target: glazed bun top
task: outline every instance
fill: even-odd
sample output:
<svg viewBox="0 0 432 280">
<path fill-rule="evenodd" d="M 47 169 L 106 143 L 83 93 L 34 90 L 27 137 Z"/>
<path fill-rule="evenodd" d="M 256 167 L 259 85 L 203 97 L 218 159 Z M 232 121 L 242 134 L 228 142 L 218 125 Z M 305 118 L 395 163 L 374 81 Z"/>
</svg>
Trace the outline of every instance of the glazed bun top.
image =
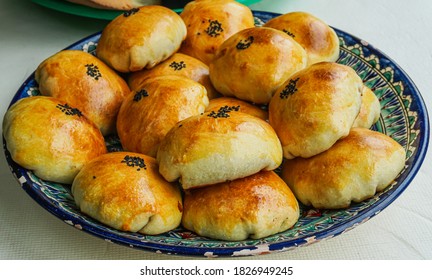
<svg viewBox="0 0 432 280">
<path fill-rule="evenodd" d="M 347 137 L 340 139 L 328 150 L 310 158 L 305 159 L 300 157 L 284 161 L 282 172 L 282 177 L 292 189 L 296 196 L 303 204 L 317 208 L 336 209 L 349 207 L 352 202 L 360 202 L 375 195 L 375 193 L 383 190 L 392 183 L 392 182 L 403 169 L 405 165 L 405 150 L 400 144 L 385 134 L 364 128 L 353 128 Z"/>
<path fill-rule="evenodd" d="M 115 229 L 152 235 L 159 234 L 176 228 L 180 223 L 182 215 L 182 199 L 178 186 L 167 182 L 159 175 L 155 159 L 141 154 L 125 152 L 113 152 L 98 157 L 83 167 L 74 180 L 72 186 L 72 192 L 75 202 L 82 212 Z"/>
<path fill-rule="evenodd" d="M 143 70 L 131 73 L 128 78 L 128 83 L 131 89 L 138 89 L 147 78 L 169 75 L 173 75 L 185 77 L 193 80 L 203 85 L 206 89 L 208 98 L 211 99 L 218 97 L 219 95 L 211 83 L 209 76 L 209 67 L 198 59 L 181 53 L 176 53 L 167 59 L 151 69 L 143 69 Z"/>
<path fill-rule="evenodd" d="M 292 75 L 296 72 L 305 68 L 307 63 L 307 58 L 305 50 L 295 41 L 289 36 L 283 32 L 275 29 L 263 27 L 255 27 L 243 30 L 233 35 L 222 44 L 218 50 L 214 59 L 210 64 L 210 78 L 213 84 L 218 91 L 225 96 L 234 97 L 247 101 L 260 104 L 267 104 L 277 89 Z"/>
<path fill-rule="evenodd" d="M 282 149 L 278 138 L 272 127 L 266 122 L 258 118 L 245 113 L 223 109 L 217 112 L 213 111 L 185 119 L 172 128 L 161 143 L 157 155 L 157 159 L 160 166 L 159 170 L 166 180 L 173 181 L 179 179 L 184 189 L 204 186 L 236 179 L 251 175 L 261 170 L 272 170 L 277 168 L 282 160 Z"/>
<path fill-rule="evenodd" d="M 83 51 L 73 50 L 65 50 L 57 53 L 43 61 L 36 70 L 34 79 L 38 82 L 40 94 L 54 97 L 64 102 L 73 107 L 77 108 L 87 117 L 95 123 L 104 135 L 114 134 L 116 131 L 116 119 L 119 108 L 124 99 L 130 92 L 128 85 L 118 74 L 99 59 L 91 54 Z"/>
<path fill-rule="evenodd" d="M 21 99 L 12 105 L 6 113 L 3 122 L 3 134 L 12 159 L 17 163 L 25 168 L 33 171 L 35 175 L 42 179 L 59 183 L 71 184 L 75 176 L 83 166 L 91 160 L 107 152 L 104 139 L 99 129 L 78 110 L 59 100 L 52 97 L 40 96 L 34 96 Z"/>
<path fill-rule="evenodd" d="M 110 22 L 104 29 L 101 35 L 98 43 L 96 52 L 98 57 L 114 69 L 120 72 L 131 72 L 153 67 L 173 54 L 180 48 L 181 42 L 186 38 L 186 27 L 180 16 L 173 11 L 163 6 L 144 6 L 142 7 L 133 9 L 120 15 Z"/>
<path fill-rule="evenodd" d="M 223 42 L 238 31 L 254 26 L 254 19 L 251 11 L 248 7 L 233 0 L 201 0 L 197 1 L 192 1 L 187 4 L 180 15 L 184 21 L 187 27 L 187 36 L 179 52 L 187 54 L 196 58 L 208 65 L 214 57 L 216 51 Z"/>
<path fill-rule="evenodd" d="M 134 91 L 124 101 L 119 112 L 117 123 L 117 129 L 120 140 L 124 149 L 131 151 L 140 153 L 155 157 L 160 143 L 171 128 L 178 122 L 191 116 L 198 115 L 204 112 L 209 102 L 207 97 L 206 90 L 202 85 L 190 79 L 179 76 L 168 76 L 170 75 L 150 78 L 144 81 L 141 87 Z"/>
<path fill-rule="evenodd" d="M 202 188 L 190 190 L 185 193 L 184 208 L 184 214 L 182 220 L 182 226 L 203 236 L 222 240 L 244 240 L 248 238 L 256 239 L 265 237 L 288 229 L 296 223 L 299 217 L 299 205 L 293 193 L 283 180 L 274 171 L 262 171 L 247 177 Z"/>
<path fill-rule="evenodd" d="M 310 66 L 290 77 L 278 90 L 271 100 L 269 107 L 269 122 L 278 134 L 282 144 L 285 158 L 302 157 L 310 157 L 328 149 L 339 139 L 348 134 L 360 110 L 361 104 L 361 96 L 364 86 L 362 80 L 353 69 L 347 66 L 331 62 L 322 62 Z"/>
<path fill-rule="evenodd" d="M 334 62 L 338 59 L 340 51 L 338 37 L 335 31 L 323 21 L 315 16 L 305 12 L 291 12 L 269 20 L 264 26 L 277 29 L 283 31 L 289 35 L 301 45 L 306 50 L 308 57 L 308 65 L 320 62 Z"/>
</svg>

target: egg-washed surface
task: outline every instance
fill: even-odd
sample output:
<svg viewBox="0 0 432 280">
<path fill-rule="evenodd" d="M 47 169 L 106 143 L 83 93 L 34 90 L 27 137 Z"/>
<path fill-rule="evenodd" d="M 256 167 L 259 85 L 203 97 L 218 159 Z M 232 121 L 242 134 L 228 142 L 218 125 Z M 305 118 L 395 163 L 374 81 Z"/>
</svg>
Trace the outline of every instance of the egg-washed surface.
<svg viewBox="0 0 432 280">
<path fill-rule="evenodd" d="M 68 224 L 105 240 L 135 248 L 165 253 L 211 256 L 234 256 L 251 255 L 288 250 L 333 237 L 352 229 L 377 214 L 397 198 L 408 186 L 422 164 L 428 143 L 429 125 L 426 109 L 421 96 L 408 76 L 388 57 L 367 43 L 342 31 L 336 29 L 341 44 L 341 52 L 338 62 L 353 67 L 367 86 L 373 90 L 379 99 L 381 107 L 381 115 L 379 120 L 372 128 L 389 136 L 402 145 L 406 151 L 406 166 L 394 182 L 382 192 L 363 202 L 354 204 L 344 210 L 318 210 L 301 206 L 299 221 L 290 230 L 261 239 L 235 242 L 219 241 L 201 237 L 180 227 L 165 234 L 153 236 L 123 232 L 112 229 L 82 214 L 76 206 L 71 195 L 70 186 L 47 182 L 38 178 L 31 172 L 22 168 L 12 161 L 5 147 L 5 154 L 13 172 L 25 191 L 43 207 Z M 14 96 L 11 103 L 31 95 L 39 95 L 38 88 L 32 74 Z M 96 34 L 88 37 L 67 48 L 78 49 L 93 53 L 100 34 Z M 256 24 L 260 25 L 279 14 L 262 12 L 254 12 Z M 121 150 L 118 139 L 113 137 L 105 139 L 110 151 Z"/>
</svg>

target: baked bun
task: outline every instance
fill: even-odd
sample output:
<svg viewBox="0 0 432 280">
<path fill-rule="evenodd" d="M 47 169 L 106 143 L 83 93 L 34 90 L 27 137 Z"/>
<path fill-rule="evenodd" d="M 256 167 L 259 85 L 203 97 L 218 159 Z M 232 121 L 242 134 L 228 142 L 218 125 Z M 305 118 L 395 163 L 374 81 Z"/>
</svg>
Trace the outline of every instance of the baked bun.
<svg viewBox="0 0 432 280">
<path fill-rule="evenodd" d="M 263 171 L 247 177 L 202 188 L 191 190 L 185 193 L 184 204 L 184 212 L 182 220 L 183 227 L 206 237 L 230 241 L 239 241 L 249 238 L 258 239 L 287 230 L 295 224 L 299 217 L 299 206 L 295 197 L 290 189 L 279 176 L 272 171 Z"/>
<path fill-rule="evenodd" d="M 122 105 L 118 116 L 117 125 L 118 135 L 124 149 L 130 151 L 144 154 L 155 157 L 160 143 L 171 128 L 178 122 L 191 116 L 203 113 L 209 102 L 207 97 L 205 88 L 200 84 L 190 79 L 179 76 L 160 76 L 145 80 L 142 86 L 125 99 Z"/>
<path fill-rule="evenodd" d="M 91 160 L 107 152 L 103 136 L 97 127 L 90 121 L 77 109 L 70 106 L 55 98 L 43 96 L 35 96 L 21 99 L 12 105 L 5 114 L 3 121 L 3 133 L 7 148 L 13 160 L 24 168 L 32 170 L 35 175 L 44 180 L 67 184 L 71 184 L 75 176 L 82 167 Z"/>
<path fill-rule="evenodd" d="M 354 122 L 353 127 L 358 127 L 369 128 L 378 121 L 380 116 L 381 108 L 379 100 L 372 90 L 364 85 L 362 93 L 362 102 L 360 111 Z"/>
<path fill-rule="evenodd" d="M 248 7 L 233 0 L 201 0 L 199 1 L 192 1 L 187 4 L 180 15 L 184 21 L 187 27 L 187 36 L 183 43 L 179 52 L 187 54 L 200 60 L 206 64 L 210 63 L 214 56 L 216 51 L 223 42 L 231 36 L 241 30 L 255 26 L 252 12 Z"/>
<path fill-rule="evenodd" d="M 138 7 L 148 5 L 154 5 L 161 4 L 162 0 L 66 0 L 69 2 L 100 9 L 126 10 L 127 10 Z"/>
<path fill-rule="evenodd" d="M 211 99 L 220 96 L 215 89 L 212 84 L 209 77 L 209 69 L 207 65 L 197 59 L 187 55 L 179 53 L 175 53 L 175 54 L 151 69 L 145 69 L 129 74 L 128 83 L 131 89 L 137 89 L 148 78 L 167 75 L 175 75 L 189 78 L 203 85 L 206 89 L 208 98 Z"/>
<path fill-rule="evenodd" d="M 103 155 L 85 165 L 75 178 L 72 185 L 72 194 L 77 205 L 82 212 L 99 221 L 118 230 L 154 235 L 166 232 L 175 228 L 180 224 L 182 215 L 182 200 L 179 188 L 175 185 L 167 182 L 160 176 L 155 159 L 141 154 L 121 152 L 116 152 Z"/>
<path fill-rule="evenodd" d="M 277 133 L 282 144 L 285 158 L 289 159 L 297 156 L 310 157 L 328 149 L 339 139 L 348 134 L 360 110 L 361 102 L 361 93 L 363 89 L 363 82 L 353 69 L 347 66 L 330 62 L 321 62 L 313 65 L 291 76 L 279 89 L 273 97 L 269 105 L 269 121 Z"/>
<path fill-rule="evenodd" d="M 306 67 L 307 59 L 305 50 L 289 36 L 281 31 L 275 29 L 262 27 L 255 27 L 240 31 L 225 41 L 218 50 L 214 59 L 210 64 L 210 79 L 217 90 L 225 96 L 234 96 L 240 99 L 251 102 L 261 104 L 267 104 L 270 100 L 276 90 L 294 73 Z"/>
<path fill-rule="evenodd" d="M 178 50 L 182 42 L 186 36 L 186 27 L 180 16 L 173 11 L 163 6 L 143 6 L 145 7 L 135 8 L 118 16 L 105 27 L 100 37 L 96 50 L 97 56 L 114 69 L 121 72 L 130 72 L 153 67 L 170 56 Z"/>
<path fill-rule="evenodd" d="M 282 172 L 282 178 L 291 188 L 297 197 L 303 204 L 317 208 L 335 209 L 348 207 L 351 202 L 360 202 L 371 197 L 377 192 L 381 191 L 391 184 L 404 167 L 405 163 L 405 150 L 401 145 L 387 135 L 364 128 L 353 128 L 348 136 L 336 142 L 329 150 L 308 159 L 298 158 L 284 161 Z"/>
<path fill-rule="evenodd" d="M 179 179 L 184 189 L 187 189 L 214 184 L 248 176 L 256 173 L 261 170 L 275 170 L 282 162 L 282 149 L 278 138 L 272 127 L 266 122 L 256 117 L 244 113 L 223 109 L 216 112 L 212 111 L 204 114 L 188 118 L 180 122 L 166 135 L 159 148 L 157 155 L 159 170 L 166 180 L 173 181 Z"/>
<path fill-rule="evenodd" d="M 338 59 L 340 51 L 338 36 L 334 30 L 322 20 L 306 12 L 292 12 L 274 18 L 268 21 L 264 26 L 277 29 L 283 31 L 292 37 L 296 41 L 306 50 L 308 58 L 308 65 L 309 65 L 319 62 L 334 62 Z"/>
<path fill-rule="evenodd" d="M 240 112 L 246 113 L 267 121 L 268 117 L 268 112 L 262 108 L 250 103 L 240 100 L 236 98 L 226 97 L 221 97 L 210 100 L 209 104 L 205 111 L 213 111 L 218 112 L 221 108 L 232 109 L 236 109 Z"/>
<path fill-rule="evenodd" d="M 65 50 L 59 52 L 45 60 L 37 67 L 35 74 L 35 79 L 39 85 L 39 90 L 42 95 L 51 96 L 57 98 L 63 102 L 77 108 L 87 117 L 95 123 L 104 135 L 115 133 L 116 119 L 119 108 L 124 99 L 130 92 L 128 85 L 117 73 L 96 57 L 84 51 L 72 50 Z"/>
</svg>

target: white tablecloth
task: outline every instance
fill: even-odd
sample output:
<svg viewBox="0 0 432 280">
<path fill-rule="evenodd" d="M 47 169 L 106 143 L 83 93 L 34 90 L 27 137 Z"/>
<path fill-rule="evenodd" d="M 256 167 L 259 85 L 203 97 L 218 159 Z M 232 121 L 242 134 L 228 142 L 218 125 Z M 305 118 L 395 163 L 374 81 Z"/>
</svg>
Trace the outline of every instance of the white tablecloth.
<svg viewBox="0 0 432 280">
<path fill-rule="evenodd" d="M 283 13 L 302 10 L 312 13 L 333 26 L 364 39 L 388 55 L 406 71 L 420 91 L 430 111 L 432 107 L 432 16 L 432 1 L 420 0 L 266 0 L 254 5 L 251 9 Z M 247 259 L 432 259 L 432 173 L 431 154 L 428 153 L 422 167 L 413 181 L 397 200 L 378 215 L 367 222 L 344 234 L 309 246 L 270 255 L 247 257 Z M 156 254 L 110 243 L 73 228 L 43 209 L 24 192 L 10 172 L 2 152 L 0 158 L 0 259 L 193 259 L 193 257 Z M 86 36 L 102 30 L 108 21 L 99 20 L 66 14 L 39 6 L 29 1 L 1 0 L 0 8 L 0 115 L 3 116 L 12 97 L 19 87 L 43 59 Z"/>
</svg>

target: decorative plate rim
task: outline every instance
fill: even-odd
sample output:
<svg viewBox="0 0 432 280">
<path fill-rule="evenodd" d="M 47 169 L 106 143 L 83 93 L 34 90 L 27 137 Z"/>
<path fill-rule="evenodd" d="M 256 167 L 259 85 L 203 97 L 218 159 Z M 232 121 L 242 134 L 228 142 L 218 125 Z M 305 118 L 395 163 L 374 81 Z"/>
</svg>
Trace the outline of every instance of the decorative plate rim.
<svg viewBox="0 0 432 280">
<path fill-rule="evenodd" d="M 366 48 L 373 55 L 384 61 L 398 71 L 398 76 L 405 87 L 409 88 L 409 96 L 413 99 L 411 105 L 415 105 L 415 111 L 418 115 L 418 126 L 419 134 L 416 139 L 418 145 L 415 152 L 407 162 L 411 162 L 400 175 L 406 175 L 397 187 L 391 189 L 389 195 L 376 201 L 371 207 L 367 207 L 348 219 L 329 228 L 313 232 L 291 240 L 273 241 L 265 241 L 259 244 L 239 246 L 209 247 L 196 245 L 191 246 L 168 244 L 145 239 L 144 235 L 142 239 L 131 239 L 123 236 L 133 233 L 126 233 L 105 228 L 99 228 L 94 225 L 72 215 L 50 203 L 47 198 L 43 197 L 33 188 L 33 184 L 28 171 L 17 164 L 11 159 L 3 136 L 3 146 L 7 161 L 13 174 L 24 190 L 40 205 L 48 211 L 68 224 L 76 228 L 113 243 L 158 253 L 214 257 L 219 256 L 246 256 L 285 251 L 337 236 L 352 229 L 365 222 L 379 213 L 392 203 L 410 184 L 418 172 L 425 158 L 429 142 L 430 132 L 430 127 L 427 109 L 423 99 L 415 84 L 403 69 L 394 61 L 382 52 L 368 43 L 344 31 L 334 28 L 341 40 L 351 40 L 359 44 L 359 48 Z M 30 82 L 34 81 L 34 71 L 20 87 L 10 102 L 9 107 L 18 100 L 22 98 L 20 95 Z M 73 48 L 100 36 L 101 32 L 97 32 L 82 39 L 70 45 L 64 49 Z M 281 14 L 261 11 L 253 11 L 255 18 L 271 18 Z M 228 244 L 234 244 L 239 242 L 220 242 Z"/>
</svg>

